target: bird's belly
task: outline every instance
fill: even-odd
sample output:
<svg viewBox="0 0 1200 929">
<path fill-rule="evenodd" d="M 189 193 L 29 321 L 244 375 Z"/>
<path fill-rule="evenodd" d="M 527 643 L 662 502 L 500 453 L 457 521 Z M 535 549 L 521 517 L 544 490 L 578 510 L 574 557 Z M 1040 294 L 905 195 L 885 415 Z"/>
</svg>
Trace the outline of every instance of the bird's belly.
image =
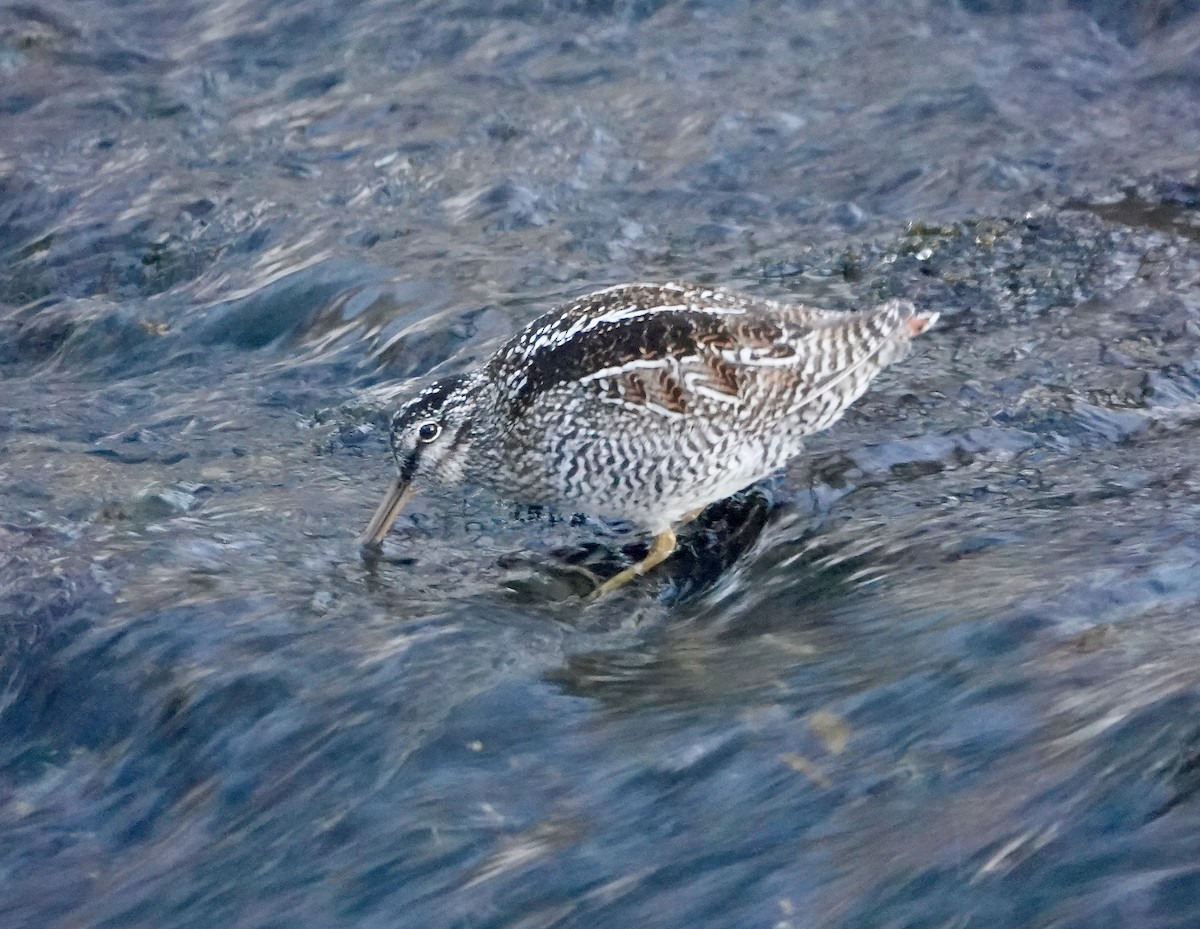
<svg viewBox="0 0 1200 929">
<path fill-rule="evenodd" d="M 691 418 L 685 422 L 664 422 L 653 428 L 611 428 L 602 433 L 592 429 L 558 433 L 538 449 L 538 466 L 527 468 L 528 484 L 517 493 L 531 501 L 590 515 L 627 520 L 655 532 L 677 523 L 685 514 L 734 493 L 777 470 L 800 450 L 799 438 L 789 429 L 737 430 L 708 419 Z"/>
</svg>

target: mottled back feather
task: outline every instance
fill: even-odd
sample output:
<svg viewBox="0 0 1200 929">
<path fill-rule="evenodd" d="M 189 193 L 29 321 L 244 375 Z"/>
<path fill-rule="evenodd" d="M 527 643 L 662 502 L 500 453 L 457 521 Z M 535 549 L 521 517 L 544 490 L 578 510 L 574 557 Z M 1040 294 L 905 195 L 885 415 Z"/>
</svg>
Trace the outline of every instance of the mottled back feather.
<svg viewBox="0 0 1200 929">
<path fill-rule="evenodd" d="M 602 402 L 668 417 L 684 416 L 700 403 L 739 404 L 746 399 L 747 384 L 757 375 L 788 371 L 801 376 L 790 405 L 801 406 L 828 391 L 871 358 L 893 335 L 912 309 L 901 303 L 862 313 L 841 313 L 751 298 L 723 291 L 671 284 L 665 285 L 627 285 L 588 295 L 542 317 L 500 349 L 489 365 L 492 375 L 508 381 L 501 393 L 508 417 L 515 421 L 540 397 L 565 384 L 590 393 Z"/>
</svg>

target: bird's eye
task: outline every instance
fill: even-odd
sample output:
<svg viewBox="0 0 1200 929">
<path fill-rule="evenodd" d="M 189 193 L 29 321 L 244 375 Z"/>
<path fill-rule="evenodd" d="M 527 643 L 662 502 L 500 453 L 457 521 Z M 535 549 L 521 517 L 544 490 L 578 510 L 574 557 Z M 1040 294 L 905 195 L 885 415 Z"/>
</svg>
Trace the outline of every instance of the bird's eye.
<svg viewBox="0 0 1200 929">
<path fill-rule="evenodd" d="M 424 443 L 429 443 L 435 440 L 441 432 L 441 426 L 435 422 L 426 422 L 419 427 L 418 434 L 419 440 Z"/>
</svg>

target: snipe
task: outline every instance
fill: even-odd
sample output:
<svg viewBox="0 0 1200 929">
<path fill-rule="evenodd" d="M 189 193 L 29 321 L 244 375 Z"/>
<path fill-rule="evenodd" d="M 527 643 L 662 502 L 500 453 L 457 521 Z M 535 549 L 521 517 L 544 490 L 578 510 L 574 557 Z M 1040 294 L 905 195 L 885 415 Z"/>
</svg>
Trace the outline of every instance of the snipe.
<svg viewBox="0 0 1200 929">
<path fill-rule="evenodd" d="M 391 447 L 399 472 L 361 539 L 365 553 L 377 548 L 416 485 L 426 481 L 479 485 L 514 501 L 630 521 L 655 535 L 647 557 L 598 586 L 591 597 L 600 597 L 661 563 L 676 548 L 675 530 L 709 505 L 768 475 L 801 452 L 803 437 L 834 424 L 884 367 L 906 356 L 911 340 L 935 322 L 938 314 L 917 312 L 909 302 L 894 300 L 863 312 L 843 313 L 761 299 L 715 288 L 669 283 L 620 285 L 580 297 L 544 315 L 506 342 L 482 368 L 432 384 L 396 413 L 391 423 Z"/>
</svg>

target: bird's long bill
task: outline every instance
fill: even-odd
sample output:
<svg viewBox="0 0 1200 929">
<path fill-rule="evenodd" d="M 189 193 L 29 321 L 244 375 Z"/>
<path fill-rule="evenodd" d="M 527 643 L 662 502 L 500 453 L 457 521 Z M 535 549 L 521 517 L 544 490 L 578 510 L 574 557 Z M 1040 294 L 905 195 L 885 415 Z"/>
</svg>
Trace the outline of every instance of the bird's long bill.
<svg viewBox="0 0 1200 929">
<path fill-rule="evenodd" d="M 398 475 L 390 484 L 383 500 L 377 509 L 359 540 L 360 547 L 366 551 L 378 548 L 382 540 L 387 534 L 407 501 L 413 492 L 413 487 Z"/>
</svg>

